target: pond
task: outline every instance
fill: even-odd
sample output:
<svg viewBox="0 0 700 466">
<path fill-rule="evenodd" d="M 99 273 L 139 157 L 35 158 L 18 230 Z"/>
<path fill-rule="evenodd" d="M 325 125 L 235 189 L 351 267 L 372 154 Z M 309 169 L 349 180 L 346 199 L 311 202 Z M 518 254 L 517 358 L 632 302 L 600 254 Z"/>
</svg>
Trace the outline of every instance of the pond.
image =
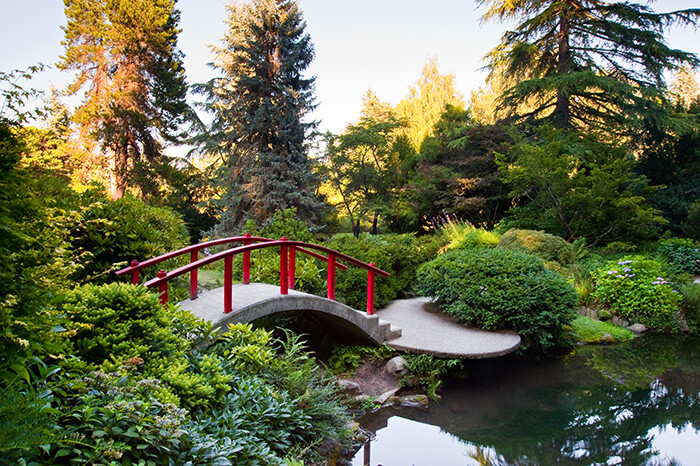
<svg viewBox="0 0 700 466">
<path fill-rule="evenodd" d="M 649 335 L 623 344 L 608 346 L 585 346 L 562 358 L 527 362 L 506 358 L 469 362 L 467 380 L 446 382 L 441 399 L 426 409 L 392 407 L 369 414 L 359 420 L 361 425 L 376 434 L 376 438 L 357 452 L 352 465 L 417 466 L 485 465 L 607 464 L 700 465 L 700 338 Z"/>
</svg>

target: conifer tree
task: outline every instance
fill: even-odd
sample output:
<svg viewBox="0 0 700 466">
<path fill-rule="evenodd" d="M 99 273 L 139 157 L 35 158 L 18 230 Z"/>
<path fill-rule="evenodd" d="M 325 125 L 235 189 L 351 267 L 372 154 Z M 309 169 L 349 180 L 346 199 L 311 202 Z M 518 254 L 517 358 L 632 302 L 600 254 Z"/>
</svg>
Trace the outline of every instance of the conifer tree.
<svg viewBox="0 0 700 466">
<path fill-rule="evenodd" d="M 302 76 L 314 57 L 314 49 L 297 2 L 288 0 L 253 0 L 248 3 L 234 2 L 228 5 L 227 31 L 221 46 L 213 48 L 216 54 L 214 68 L 221 72 L 221 76 L 198 88 L 208 99 L 206 106 L 215 116 L 204 141 L 204 151 L 219 154 L 222 162 L 220 185 L 223 189 L 221 222 L 217 228 L 220 233 L 229 233 L 251 218 L 261 223 L 272 217 L 276 211 L 296 206 L 299 218 L 313 223 L 318 220 L 323 205 L 315 193 L 315 182 L 307 152 L 306 138 L 316 124 L 305 120 L 305 116 L 314 108 L 313 93 L 315 79 Z"/>
<path fill-rule="evenodd" d="M 179 13 L 175 8 L 175 0 L 64 0 L 67 25 L 63 27 L 65 34 L 65 52 L 58 64 L 59 69 L 77 71 L 76 79 L 69 87 L 68 92 L 75 94 L 84 89 L 84 99 L 73 117 L 83 128 L 83 132 L 100 141 L 108 162 L 111 197 L 118 198 L 123 197 L 132 170 L 139 164 L 147 166 L 162 159 L 163 142 L 174 142 L 181 136 L 178 132 L 190 113 L 185 100 L 187 89 L 181 56 L 176 49 L 177 44 Z"/>
<path fill-rule="evenodd" d="M 490 7 L 481 18 L 519 21 L 513 30 L 505 33 L 500 44 L 487 55 L 491 71 L 502 72 L 518 82 L 502 96 L 502 106 L 516 110 L 521 103 L 536 104 L 525 113 L 513 112 L 518 120 L 552 118 L 558 128 L 600 128 L 616 133 L 639 127 L 645 119 L 662 123 L 668 116 L 663 105 L 665 86 L 664 71 L 684 65 L 697 66 L 700 60 L 696 55 L 671 48 L 664 41 L 664 31 L 672 25 L 697 26 L 700 15 L 700 9 L 689 9 L 659 14 L 643 4 L 596 0 L 478 0 L 479 4 Z"/>
</svg>

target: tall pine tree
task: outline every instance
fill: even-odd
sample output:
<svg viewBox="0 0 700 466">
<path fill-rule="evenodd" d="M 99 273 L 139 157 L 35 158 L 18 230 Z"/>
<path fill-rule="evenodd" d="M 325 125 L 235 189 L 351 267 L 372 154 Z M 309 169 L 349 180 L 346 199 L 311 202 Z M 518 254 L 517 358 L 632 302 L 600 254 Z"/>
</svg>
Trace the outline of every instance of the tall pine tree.
<svg viewBox="0 0 700 466">
<path fill-rule="evenodd" d="M 664 71 L 686 64 L 698 67 L 700 60 L 696 55 L 668 47 L 664 40 L 664 32 L 671 25 L 697 26 L 700 15 L 700 9 L 690 9 L 658 14 L 648 7 L 637 3 L 591 0 L 478 0 L 479 4 L 490 7 L 482 19 L 514 20 L 519 22 L 513 30 L 505 33 L 500 44 L 487 56 L 492 71 L 503 72 L 518 83 L 506 91 L 501 101 L 504 107 L 516 110 L 525 103 L 528 112 L 512 112 L 518 120 L 552 118 L 557 127 L 582 129 L 599 128 L 615 133 L 623 133 L 628 129 L 638 129 L 644 121 L 654 120 L 661 124 L 668 116 L 663 104 L 665 87 Z"/>
<path fill-rule="evenodd" d="M 176 49 L 177 44 L 179 13 L 175 8 L 175 0 L 64 0 L 67 25 L 63 27 L 65 34 L 65 53 L 58 64 L 60 69 L 77 71 L 76 79 L 67 90 L 75 94 L 84 89 L 85 98 L 73 117 L 83 128 L 84 132 L 99 141 L 107 158 L 111 198 L 122 198 L 135 168 L 147 168 L 155 162 L 162 162 L 163 142 L 175 142 L 179 137 L 178 131 L 190 112 L 185 100 L 187 89 L 181 56 Z"/>
<path fill-rule="evenodd" d="M 288 0 L 253 0 L 247 3 L 234 2 L 228 5 L 227 31 L 221 46 L 213 48 L 216 54 L 214 66 L 222 75 L 199 88 L 208 98 L 206 106 L 215 117 L 205 138 L 204 151 L 219 154 L 222 165 L 222 218 L 217 230 L 221 234 L 230 233 L 250 218 L 262 223 L 272 217 L 276 211 L 295 206 L 301 219 L 311 222 L 318 220 L 323 205 L 315 193 L 315 182 L 307 152 L 306 137 L 316 124 L 303 119 L 314 107 L 313 98 L 314 78 L 304 78 L 303 73 L 314 59 L 314 49 L 297 2 Z"/>
</svg>

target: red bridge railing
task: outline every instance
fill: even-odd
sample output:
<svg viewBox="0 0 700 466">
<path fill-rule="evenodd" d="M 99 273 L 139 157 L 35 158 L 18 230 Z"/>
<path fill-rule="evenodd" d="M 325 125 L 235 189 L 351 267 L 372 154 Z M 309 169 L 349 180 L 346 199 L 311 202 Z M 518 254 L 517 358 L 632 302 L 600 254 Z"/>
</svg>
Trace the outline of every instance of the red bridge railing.
<svg viewBox="0 0 700 466">
<path fill-rule="evenodd" d="M 290 240 L 284 237 L 279 240 L 253 236 L 247 233 L 243 236 L 220 239 L 189 246 L 142 262 L 132 261 L 130 266 L 116 272 L 117 275 L 131 274 L 131 283 L 138 284 L 140 280 L 140 271 L 145 268 L 190 253 L 190 263 L 170 271 L 160 270 L 156 277 L 145 282 L 143 286 L 160 289 L 162 303 L 168 304 L 168 283 L 171 279 L 190 273 L 190 299 L 197 299 L 198 270 L 203 266 L 222 260 L 224 261 L 224 313 L 232 312 L 233 259 L 235 255 L 243 254 L 243 284 L 250 284 L 250 253 L 254 250 L 270 248 L 280 248 L 280 293 L 287 296 L 289 288 L 294 290 L 296 262 L 296 253 L 300 252 L 327 262 L 327 297 L 335 301 L 335 284 L 336 268 L 345 269 L 349 267 L 337 261 L 341 260 L 356 267 L 364 268 L 368 271 L 367 290 L 367 314 L 374 314 L 374 297 L 375 275 L 389 276 L 390 274 L 378 268 L 372 263 L 367 264 L 352 257 L 326 247 L 310 243 Z M 243 245 L 200 258 L 200 252 L 207 248 L 232 243 L 243 243 Z"/>
</svg>

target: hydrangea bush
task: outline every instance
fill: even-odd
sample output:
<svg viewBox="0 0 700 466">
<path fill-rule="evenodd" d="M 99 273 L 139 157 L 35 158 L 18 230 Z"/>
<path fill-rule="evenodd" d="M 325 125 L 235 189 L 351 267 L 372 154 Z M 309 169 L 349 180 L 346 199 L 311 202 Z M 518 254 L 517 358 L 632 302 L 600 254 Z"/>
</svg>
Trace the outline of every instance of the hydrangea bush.
<svg viewBox="0 0 700 466">
<path fill-rule="evenodd" d="M 629 320 L 641 323 L 654 330 L 665 332 L 677 331 L 679 324 L 679 317 L 678 312 L 683 299 L 681 294 L 669 283 L 663 272 L 662 265 L 658 262 L 639 255 L 624 257 L 618 260 L 610 261 L 602 268 L 592 273 L 595 283 L 595 287 L 592 293 L 593 298 L 601 305 L 607 308 L 615 314 Z"/>
</svg>

